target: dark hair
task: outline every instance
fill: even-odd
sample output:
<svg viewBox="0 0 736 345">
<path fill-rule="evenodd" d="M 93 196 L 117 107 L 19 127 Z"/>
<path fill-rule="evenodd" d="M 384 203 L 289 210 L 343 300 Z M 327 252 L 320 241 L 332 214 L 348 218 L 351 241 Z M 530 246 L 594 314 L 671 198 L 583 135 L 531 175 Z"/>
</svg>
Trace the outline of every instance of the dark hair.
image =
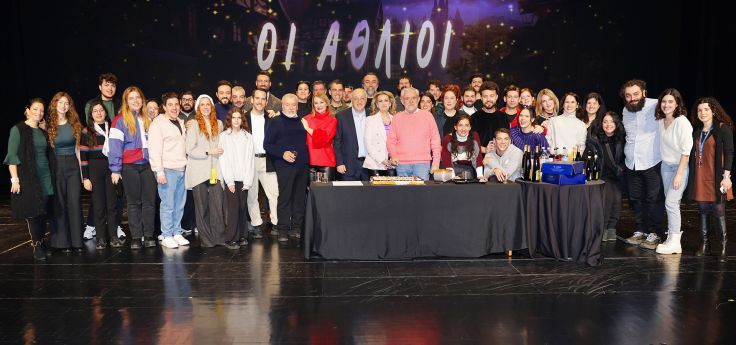
<svg viewBox="0 0 736 345">
<path fill-rule="evenodd" d="M 498 94 L 499 88 L 497 84 L 495 82 L 491 81 L 485 81 L 481 86 L 479 90 L 480 93 L 482 94 L 483 91 L 488 90 L 495 91 L 497 95 Z"/>
<path fill-rule="evenodd" d="M 536 123 L 536 119 L 535 108 L 531 106 L 524 105 L 520 105 L 519 113 L 517 116 L 517 123 L 518 121 L 519 115 L 520 117 L 522 111 L 527 110 L 529 111 L 530 115 L 530 123 L 532 126 Z M 521 127 L 520 125 L 519 123 L 519 127 Z"/>
<path fill-rule="evenodd" d="M 405 74 L 404 74 L 400 76 L 398 80 L 399 81 L 403 79 L 407 79 L 411 84 L 411 79 L 409 75 Z"/>
<path fill-rule="evenodd" d="M 595 116 L 594 122 L 598 122 L 598 123 L 602 122 L 603 117 L 606 112 L 606 107 L 601 95 L 595 92 L 590 92 L 585 99 L 587 106 L 587 101 L 592 98 L 596 100 L 599 104 L 599 108 L 596 113 L 596 118 Z M 588 116 L 587 111 L 583 113 L 583 118 L 581 119 L 584 123 L 589 124 L 589 120 Z"/>
<path fill-rule="evenodd" d="M 160 102 L 156 99 L 154 98 L 150 98 L 145 101 L 145 104 L 152 102 L 156 103 L 159 107 L 160 106 Z"/>
<path fill-rule="evenodd" d="M 498 133 L 504 133 L 510 136 L 511 136 L 510 131 L 508 128 L 501 127 L 501 128 L 496 129 L 494 133 L 494 138 L 496 137 Z"/>
<path fill-rule="evenodd" d="M 615 141 L 621 141 L 625 140 L 625 129 L 622 120 L 621 116 L 617 113 L 613 111 L 608 111 L 603 114 L 600 120 L 600 126 L 596 129 L 595 133 L 598 138 L 608 138 L 604 131 L 602 123 L 605 116 L 610 116 L 615 124 L 615 129 L 612 138 Z"/>
<path fill-rule="evenodd" d="M 315 80 L 312 85 L 313 89 L 316 85 L 320 84 L 326 86 L 327 86 L 325 82 L 321 80 Z"/>
<path fill-rule="evenodd" d="M 368 72 L 364 74 L 363 79 L 367 76 L 372 75 L 376 77 L 378 80 L 378 75 L 374 72 L 370 71 L 372 72 Z"/>
<path fill-rule="evenodd" d="M 687 116 L 687 111 L 681 93 L 676 89 L 672 88 L 668 88 L 661 93 L 658 100 L 655 112 L 655 119 L 659 120 L 667 117 L 661 109 L 661 105 L 662 101 L 665 96 L 670 95 L 675 98 L 676 107 L 673 113 L 673 117 L 683 116 Z"/>
<path fill-rule="evenodd" d="M 93 147 L 97 145 L 96 130 L 94 126 L 95 122 L 93 118 L 93 110 L 95 106 L 100 105 L 105 113 L 104 119 L 106 123 L 110 124 L 109 118 L 107 115 L 107 110 L 104 106 L 102 100 L 98 99 L 93 99 L 89 104 L 89 114 L 87 118 L 87 124 L 86 128 L 87 132 L 87 147 Z"/>
<path fill-rule="evenodd" d="M 34 97 L 36 98 L 29 99 L 27 103 L 26 104 L 25 108 L 30 109 L 31 106 L 36 103 L 40 103 L 41 104 L 45 107 L 45 102 L 42 98 L 38 97 Z"/>
<path fill-rule="evenodd" d="M 222 80 L 218 81 L 216 86 L 216 90 L 219 89 L 220 86 L 227 86 L 231 88 L 232 88 L 232 84 L 229 81 L 225 80 Z"/>
<path fill-rule="evenodd" d="M 267 76 L 269 79 L 270 82 L 271 78 L 270 74 L 266 71 L 262 71 L 264 70 L 257 72 L 256 78 L 256 80 L 259 75 Z"/>
<path fill-rule="evenodd" d="M 246 120 L 245 116 L 246 116 L 242 110 L 237 107 L 231 107 L 228 112 L 227 115 L 225 122 L 225 129 L 233 128 L 232 127 L 232 115 L 235 113 L 239 113 L 241 116 L 241 129 L 245 130 L 246 132 L 251 133 L 248 123 Z"/>
<path fill-rule="evenodd" d="M 254 96 L 256 91 L 261 91 L 265 93 L 267 95 L 268 95 L 268 91 L 266 89 L 262 88 L 255 88 L 253 91 L 252 96 Z"/>
<path fill-rule="evenodd" d="M 485 81 L 485 79 L 482 73 L 476 73 L 472 74 L 468 81 L 469 84 L 472 83 L 473 79 L 478 78 L 479 78 L 483 81 Z"/>
<path fill-rule="evenodd" d="M 621 86 L 620 92 L 620 96 L 622 99 L 626 99 L 625 98 L 624 90 L 629 87 L 635 86 L 639 86 L 642 91 L 646 91 L 646 82 L 642 80 L 638 79 L 633 79 L 626 82 Z"/>
<path fill-rule="evenodd" d="M 184 98 L 183 97 L 183 96 L 188 95 L 192 96 L 194 99 L 194 95 L 192 91 L 190 90 L 187 90 L 183 91 L 180 95 L 180 97 Z"/>
<path fill-rule="evenodd" d="M 421 95 L 420 96 L 420 103 L 422 97 L 428 97 L 430 100 L 432 104 L 432 106 L 431 113 L 434 114 L 435 110 L 436 102 L 432 94 L 427 91 Z"/>
<path fill-rule="evenodd" d="M 162 106 L 165 106 L 167 100 L 173 98 L 179 100 L 179 96 L 174 92 L 167 92 L 163 94 L 161 98 Z"/>
<path fill-rule="evenodd" d="M 328 89 L 332 89 L 330 88 L 335 84 L 339 84 L 344 86 L 343 82 L 339 79 L 333 79 L 328 85 Z"/>
<path fill-rule="evenodd" d="M 733 130 L 734 126 L 730 116 L 723 108 L 719 102 L 713 97 L 708 96 L 699 98 L 694 104 L 691 116 L 691 123 L 694 125 L 699 124 L 703 125 L 697 115 L 697 107 L 701 104 L 707 104 L 713 113 L 714 123 L 717 121 L 721 123 L 725 123 L 727 125 Z"/>
<path fill-rule="evenodd" d="M 101 85 L 105 82 L 103 81 L 107 81 L 111 83 L 116 85 L 117 83 L 117 78 L 114 74 L 110 73 L 104 73 L 98 76 L 98 85 Z"/>
<path fill-rule="evenodd" d="M 453 158 L 457 158 L 458 152 L 458 147 L 460 146 L 460 142 L 457 138 L 457 131 L 452 131 L 451 135 L 450 152 Z M 471 116 L 464 114 L 459 114 L 455 119 L 455 126 L 462 120 L 467 120 L 471 126 L 472 130 L 472 121 Z M 471 158 L 475 152 L 475 145 L 469 145 L 466 151 Z M 469 134 L 468 140 L 472 143 L 473 139 L 472 131 Z"/>
<path fill-rule="evenodd" d="M 433 79 L 429 81 L 427 85 L 427 90 L 429 90 L 429 88 L 431 85 L 435 85 L 438 89 L 441 89 L 441 83 L 440 81 L 436 79 Z"/>
<path fill-rule="evenodd" d="M 473 94 L 477 94 L 477 93 L 474 88 L 473 88 L 469 86 L 464 89 L 463 90 L 462 94 L 464 95 L 464 93 L 469 91 L 475 93 Z"/>
<path fill-rule="evenodd" d="M 513 91 L 517 91 L 520 95 L 520 88 L 517 86 L 513 84 L 508 84 L 504 89 L 504 96 L 509 93 L 507 92 Z"/>
<path fill-rule="evenodd" d="M 311 93 L 311 82 L 305 80 L 301 80 L 297 82 L 295 86 L 295 90 L 298 90 L 299 85 L 304 84 L 306 84 L 308 88 L 310 91 Z"/>
<path fill-rule="evenodd" d="M 572 92 L 568 92 L 563 95 L 560 110 L 561 113 L 564 113 L 564 105 L 565 101 L 568 96 L 572 96 L 578 104 L 577 109 L 576 107 L 575 114 L 576 118 L 584 122 L 583 117 L 584 117 L 584 113 L 582 109 L 580 99 L 578 95 L 576 93 Z"/>
</svg>

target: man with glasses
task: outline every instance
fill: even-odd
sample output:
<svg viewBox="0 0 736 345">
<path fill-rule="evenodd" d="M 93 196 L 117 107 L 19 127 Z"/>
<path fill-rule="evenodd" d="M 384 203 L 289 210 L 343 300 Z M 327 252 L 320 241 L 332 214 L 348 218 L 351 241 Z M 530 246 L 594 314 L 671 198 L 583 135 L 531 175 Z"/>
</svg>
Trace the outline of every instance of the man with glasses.
<svg viewBox="0 0 736 345">
<path fill-rule="evenodd" d="M 181 119 L 186 123 L 190 120 L 194 119 L 195 115 L 194 106 L 195 98 L 194 100 L 193 92 L 189 90 L 182 92 L 180 97 L 180 101 L 181 107 L 179 117 Z"/>
</svg>

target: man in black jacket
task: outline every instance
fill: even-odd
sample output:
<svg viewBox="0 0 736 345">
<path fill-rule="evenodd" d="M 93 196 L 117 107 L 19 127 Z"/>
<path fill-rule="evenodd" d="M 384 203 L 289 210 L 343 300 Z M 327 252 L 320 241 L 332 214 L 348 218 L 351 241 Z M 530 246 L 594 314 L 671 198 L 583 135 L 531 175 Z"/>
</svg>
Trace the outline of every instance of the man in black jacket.
<svg viewBox="0 0 736 345">
<path fill-rule="evenodd" d="M 348 181 L 363 181 L 368 180 L 369 176 L 367 170 L 363 168 L 363 163 L 367 154 L 364 142 L 364 133 L 366 118 L 366 111 L 365 106 L 367 99 L 366 93 L 363 89 L 359 88 L 351 92 L 352 102 L 352 107 L 339 112 L 336 116 L 338 122 L 336 135 L 333 142 L 335 152 L 337 167 L 337 171 L 341 180 Z"/>
</svg>

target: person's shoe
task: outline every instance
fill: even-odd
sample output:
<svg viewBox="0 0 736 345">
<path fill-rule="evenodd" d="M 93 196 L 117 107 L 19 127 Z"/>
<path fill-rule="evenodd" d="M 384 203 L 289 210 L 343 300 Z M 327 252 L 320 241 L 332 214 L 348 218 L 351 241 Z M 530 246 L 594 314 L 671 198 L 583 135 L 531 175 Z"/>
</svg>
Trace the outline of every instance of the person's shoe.
<svg viewBox="0 0 736 345">
<path fill-rule="evenodd" d="M 133 249 L 138 249 L 142 248 L 142 240 L 137 238 L 132 238 L 131 241 L 130 248 Z"/>
<path fill-rule="evenodd" d="M 710 227 L 709 219 L 709 215 L 705 214 L 700 214 L 701 233 L 702 237 L 702 245 L 700 249 L 695 253 L 695 256 L 704 256 L 710 254 L 710 247 L 708 238 Z"/>
<path fill-rule="evenodd" d="M 289 237 L 293 237 L 299 239 L 301 238 L 301 234 L 299 230 L 291 230 L 293 231 L 289 231 Z"/>
<path fill-rule="evenodd" d="M 236 250 L 240 248 L 240 247 L 236 242 L 232 241 L 227 241 L 229 242 L 225 242 L 224 246 L 227 248 L 232 250 Z"/>
<path fill-rule="evenodd" d="M 161 243 L 164 247 L 172 249 L 178 248 L 178 244 L 177 243 L 173 237 L 165 237 Z"/>
<path fill-rule="evenodd" d="M 191 243 L 189 241 L 180 234 L 176 234 L 178 235 L 173 236 L 173 240 L 175 241 L 177 245 L 182 246 L 187 246 Z"/>
<path fill-rule="evenodd" d="M 718 256 L 719 256 L 719 262 L 727 262 L 728 258 L 726 254 L 727 238 L 726 220 L 724 215 L 724 217 L 717 217 L 717 226 L 721 240 L 722 247 L 721 251 Z"/>
<path fill-rule="evenodd" d="M 283 233 L 278 236 L 278 241 L 281 242 L 288 242 L 288 240 L 289 240 L 287 235 L 285 234 L 287 233 Z"/>
<path fill-rule="evenodd" d="M 65 254 L 68 254 L 72 252 L 71 248 L 62 248 L 60 249 L 59 250 L 59 251 Z"/>
<path fill-rule="evenodd" d="M 182 232 L 182 236 L 187 237 L 192 235 L 193 234 L 193 230 L 191 230 L 183 229 Z"/>
<path fill-rule="evenodd" d="M 122 229 L 121 226 L 118 226 L 117 229 L 117 235 L 118 239 L 122 239 L 121 240 L 126 238 L 126 234 L 125 233 Z"/>
<path fill-rule="evenodd" d="M 83 248 L 79 247 L 75 247 L 74 249 L 73 247 L 73 252 L 76 254 L 82 254 L 83 252 Z"/>
<path fill-rule="evenodd" d="M 646 238 L 639 246 L 642 248 L 651 250 L 655 250 L 657 246 L 661 243 L 661 239 L 658 235 L 654 233 L 650 233 Z"/>
<path fill-rule="evenodd" d="M 270 234 L 275 236 L 279 235 L 279 231 L 274 227 L 276 226 L 272 226 Z"/>
<path fill-rule="evenodd" d="M 96 233 L 95 227 L 94 227 L 87 225 L 84 231 L 83 235 L 83 239 L 86 240 L 90 240 L 95 237 Z"/>
<path fill-rule="evenodd" d="M 237 244 L 241 246 L 245 246 L 249 243 L 246 237 L 241 237 L 237 242 Z"/>
<path fill-rule="evenodd" d="M 258 225 L 260 226 L 254 226 L 253 237 L 255 239 L 259 239 L 263 238 L 263 225 Z"/>
<path fill-rule="evenodd" d="M 143 243 L 146 248 L 156 247 L 156 241 L 151 237 L 144 237 L 143 239 Z"/>
<path fill-rule="evenodd" d="M 605 242 L 611 241 L 615 241 L 617 240 L 616 229 L 606 229 L 604 232 L 602 241 L 603 240 Z"/>
<path fill-rule="evenodd" d="M 158 242 L 162 242 L 164 239 L 164 238 L 163 234 L 161 234 L 157 236 L 157 238 Z"/>
<path fill-rule="evenodd" d="M 657 245 L 656 249 L 656 253 L 661 254 L 681 254 L 682 252 L 681 244 L 680 242 L 682 233 L 678 233 L 676 234 L 668 234 L 667 239 L 661 244 Z"/>
<path fill-rule="evenodd" d="M 110 247 L 117 248 L 119 248 L 123 246 L 124 244 L 124 242 L 118 239 L 114 239 L 110 241 Z"/>
<path fill-rule="evenodd" d="M 107 244 L 105 240 L 100 238 L 98 238 L 96 243 L 96 247 L 94 247 L 98 250 L 102 250 L 106 248 L 107 248 Z"/>
<path fill-rule="evenodd" d="M 641 232 L 637 231 L 633 234 L 633 235 L 625 240 L 626 243 L 634 245 L 640 245 L 647 237 L 647 235 Z"/>
<path fill-rule="evenodd" d="M 42 261 L 46 260 L 46 254 L 41 241 L 31 242 L 31 243 L 33 249 L 33 253 L 34 259 L 38 261 Z"/>
</svg>

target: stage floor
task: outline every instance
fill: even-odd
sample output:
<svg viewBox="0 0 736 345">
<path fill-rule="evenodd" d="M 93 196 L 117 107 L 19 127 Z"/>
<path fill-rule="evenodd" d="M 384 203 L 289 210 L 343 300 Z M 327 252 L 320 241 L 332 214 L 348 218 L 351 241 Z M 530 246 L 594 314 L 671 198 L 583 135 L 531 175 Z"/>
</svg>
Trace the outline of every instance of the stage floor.
<svg viewBox="0 0 736 345">
<path fill-rule="evenodd" d="M 730 228 L 729 263 L 719 263 L 714 257 L 696 258 L 693 254 L 699 241 L 697 209 L 692 205 L 683 207 L 683 255 L 662 256 L 619 242 L 603 244 L 605 262 L 598 268 L 547 259 L 529 259 L 517 252 L 512 259 L 499 254 L 477 259 L 438 258 L 404 261 L 305 261 L 298 243 L 279 244 L 269 236 L 235 252 L 222 247 L 203 249 L 195 239 L 190 248 L 96 251 L 92 240 L 82 255 L 54 254 L 46 263 L 34 264 L 25 226 L 10 219 L 8 201 L 0 202 L 0 343 L 77 344 L 221 344 L 260 343 L 291 344 L 623 344 L 736 344 L 736 240 L 734 204 L 727 207 Z M 625 205 L 618 235 L 629 235 L 633 223 L 632 214 Z"/>
</svg>

